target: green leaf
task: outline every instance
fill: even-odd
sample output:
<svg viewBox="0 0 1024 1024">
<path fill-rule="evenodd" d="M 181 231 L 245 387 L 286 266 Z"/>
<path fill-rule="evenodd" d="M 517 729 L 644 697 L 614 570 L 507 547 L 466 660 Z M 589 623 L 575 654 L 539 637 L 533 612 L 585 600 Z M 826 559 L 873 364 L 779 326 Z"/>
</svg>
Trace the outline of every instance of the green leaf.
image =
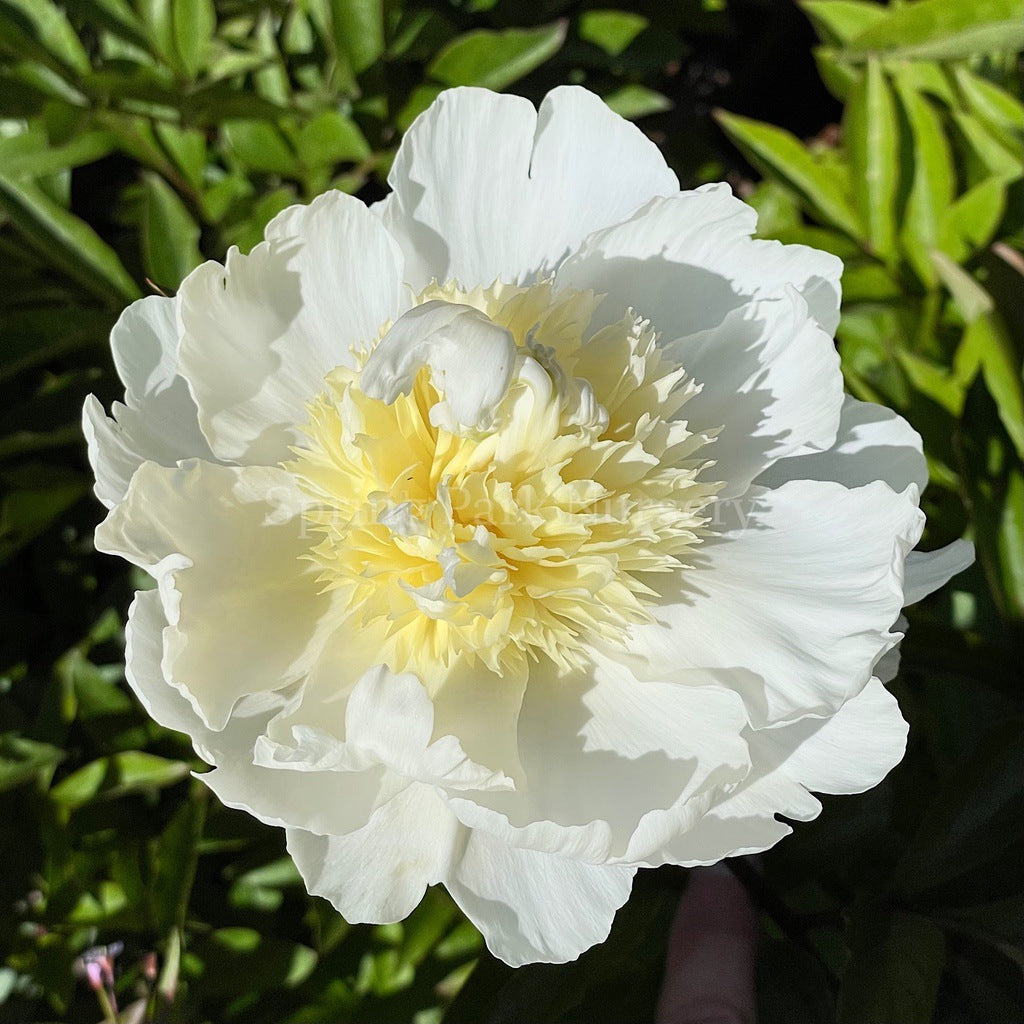
<svg viewBox="0 0 1024 1024">
<path fill-rule="evenodd" d="M 920 0 L 914 3 L 890 8 L 886 19 L 869 27 L 850 41 L 843 55 L 852 60 L 865 60 L 873 54 L 896 60 L 950 60 L 974 56 L 980 53 L 999 52 L 1012 53 L 1024 47 L 1024 21 L 1021 17 L 1019 0 L 972 0 L 969 4 L 959 0 Z"/>
<path fill-rule="evenodd" d="M 51 772 L 66 755 L 59 747 L 27 738 L 15 733 L 8 732 L 0 735 L 0 792 L 4 792 L 38 778 L 45 772 Z"/>
<path fill-rule="evenodd" d="M 851 957 L 841 980 L 837 1016 L 840 1024 L 931 1024 L 945 958 L 945 943 L 942 929 L 924 917 L 862 905 L 853 912 L 847 934 Z"/>
<path fill-rule="evenodd" d="M 206 65 L 207 54 L 217 23 L 213 0 L 174 0 L 172 7 L 172 20 L 175 48 L 180 65 L 188 77 L 194 79 Z"/>
<path fill-rule="evenodd" d="M 783 129 L 751 119 L 722 111 L 716 111 L 716 119 L 730 138 L 768 176 L 777 178 L 800 195 L 820 219 L 839 228 L 853 238 L 861 238 L 863 233 L 858 217 L 845 193 L 839 187 L 831 170 L 821 164 L 797 138 Z"/>
<path fill-rule="evenodd" d="M 441 50 L 428 67 L 428 76 L 448 86 L 477 86 L 494 90 L 500 90 L 517 81 L 543 64 L 561 48 L 566 35 L 566 22 L 561 21 L 532 29 L 509 29 L 501 31 L 475 30 L 459 36 Z"/>
<path fill-rule="evenodd" d="M 270 123 L 256 120 L 232 120 L 225 123 L 224 131 L 230 146 L 236 155 L 250 170 L 265 173 L 274 173 L 292 177 L 298 176 L 300 170 L 295 155 L 279 129 Z"/>
<path fill-rule="evenodd" d="M 850 92 L 844 120 L 844 137 L 850 162 L 854 196 L 860 217 L 866 228 L 868 242 L 876 253 L 887 259 L 894 255 L 896 230 L 895 204 L 899 180 L 899 136 L 896 102 L 886 77 L 877 60 L 868 61 L 864 74 Z"/>
<path fill-rule="evenodd" d="M 371 153 L 370 147 L 355 122 L 332 109 L 322 112 L 304 125 L 299 134 L 296 147 L 299 159 L 308 169 L 326 165 L 331 166 L 344 162 L 357 162 L 367 159 Z"/>
<path fill-rule="evenodd" d="M 901 239 L 914 269 L 925 284 L 934 284 L 935 276 L 929 253 L 936 248 L 944 248 L 941 229 L 943 218 L 955 195 L 956 179 L 952 156 L 940 117 L 931 102 L 897 77 L 897 91 L 911 130 L 913 146 L 904 146 L 904 174 L 910 179 L 910 189 L 902 215 L 903 226 Z"/>
<path fill-rule="evenodd" d="M 961 262 L 975 251 L 984 248 L 993 240 L 1006 208 L 1007 181 L 996 175 L 983 180 L 956 199 L 943 214 L 940 229 L 940 237 L 958 238 L 963 246 L 963 252 L 953 254 Z"/>
<path fill-rule="evenodd" d="M 1024 475 L 1018 470 L 1013 470 L 1010 474 L 1000 522 L 998 541 L 999 564 L 1001 568 L 1002 586 L 1012 612 L 1018 620 L 1024 618 Z"/>
<path fill-rule="evenodd" d="M 810 19 L 820 37 L 829 43 L 840 44 L 846 43 L 870 27 L 886 19 L 886 8 L 871 0 L 801 0 L 800 7 Z"/>
<path fill-rule="evenodd" d="M 184 928 L 199 855 L 199 846 L 207 814 L 209 791 L 201 781 L 194 780 L 190 789 L 189 798 L 182 803 L 161 835 L 156 848 L 156 884 L 152 887 L 157 929 L 162 933 L 170 933 Z"/>
<path fill-rule="evenodd" d="M 12 179 L 38 177 L 51 174 L 93 162 L 107 155 L 116 148 L 117 138 L 107 131 L 87 131 L 77 134 L 68 142 L 63 145 L 51 145 L 41 127 L 34 126 L 21 134 L 0 139 L 0 173 Z"/>
<path fill-rule="evenodd" d="M 578 30 L 580 38 L 595 45 L 611 56 L 619 56 L 649 24 L 648 19 L 631 11 L 606 9 L 582 11 L 579 19 Z"/>
<path fill-rule="evenodd" d="M 147 173 L 143 175 L 144 198 L 144 213 L 141 236 L 143 256 L 149 278 L 165 292 L 175 291 L 187 275 L 203 261 L 199 248 L 200 229 L 179 197 L 163 179 L 154 174 Z"/>
<path fill-rule="evenodd" d="M 970 324 L 993 310 L 994 302 L 992 298 L 976 280 L 942 252 L 936 250 L 930 254 L 932 263 L 942 282 L 946 285 L 966 324 Z"/>
<path fill-rule="evenodd" d="M 139 297 L 139 292 L 114 251 L 83 221 L 58 205 L 35 184 L 8 179 L 0 170 L 0 205 L 11 221 L 32 244 L 51 259 L 54 264 L 98 296 L 117 305 L 122 305 Z"/>
<path fill-rule="evenodd" d="M 967 345 L 978 352 L 985 383 L 996 405 L 999 416 L 1020 458 L 1024 458 L 1024 391 L 1022 387 L 1020 358 L 1015 353 L 1013 344 L 1001 322 L 994 316 L 982 316 L 969 325 L 962 344 Z"/>
<path fill-rule="evenodd" d="M 294 988 L 309 976 L 318 961 L 317 953 L 309 947 L 280 938 L 264 936 L 254 929 L 242 927 L 219 928 L 193 945 L 192 950 L 204 965 L 203 975 L 199 983 L 204 994 L 211 996 L 247 995 L 252 992 L 278 988 Z"/>
<path fill-rule="evenodd" d="M 603 98 L 610 109 L 626 119 L 633 120 L 672 109 L 673 103 L 665 95 L 638 84 L 626 84 Z"/>
<path fill-rule="evenodd" d="M 1019 134 L 1024 131 L 1024 104 L 1015 96 L 993 83 L 971 71 L 966 67 L 960 65 L 953 68 L 953 76 L 970 111 L 990 124 L 1012 130 Z"/>
<path fill-rule="evenodd" d="M 1007 145 L 981 120 L 971 115 L 957 111 L 952 114 L 958 128 L 989 173 L 1002 177 L 1009 181 L 1024 175 L 1024 167 L 1019 146 Z"/>
<path fill-rule="evenodd" d="M 0 480 L 9 490 L 0 503 L 0 563 L 4 562 L 14 553 L 37 536 L 88 491 L 89 483 L 84 476 L 58 466 L 30 465 L 0 473 Z"/>
<path fill-rule="evenodd" d="M 88 73 L 91 66 L 88 56 L 77 34 L 69 22 L 63 10 L 50 0 L 0 0 L 0 13 L 10 20 L 68 68 L 80 74 Z"/>
<path fill-rule="evenodd" d="M 168 759 L 143 751 L 134 750 L 117 753 L 91 762 L 66 777 L 50 790 L 50 796 L 56 803 L 70 811 L 99 798 L 110 799 L 130 793 L 161 788 L 175 784 L 188 776 L 190 769 L 188 763 Z"/>
<path fill-rule="evenodd" d="M 384 15 L 384 0 L 331 0 L 335 43 L 338 51 L 346 56 L 352 70 L 358 74 L 368 69 L 379 59 L 385 48 Z"/>
</svg>

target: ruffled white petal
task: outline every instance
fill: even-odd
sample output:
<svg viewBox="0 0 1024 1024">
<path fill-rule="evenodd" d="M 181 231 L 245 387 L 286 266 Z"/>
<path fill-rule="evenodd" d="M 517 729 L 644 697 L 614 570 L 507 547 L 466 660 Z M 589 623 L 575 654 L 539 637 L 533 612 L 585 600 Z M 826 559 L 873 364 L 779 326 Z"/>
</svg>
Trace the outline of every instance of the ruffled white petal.
<svg viewBox="0 0 1024 1024">
<path fill-rule="evenodd" d="M 309 548 L 295 513 L 302 504 L 291 477 L 282 471 L 259 468 L 234 468 L 193 461 L 173 470 L 146 462 L 136 472 L 125 498 L 96 530 L 97 549 L 122 556 L 150 572 L 157 580 L 170 626 L 164 636 L 164 673 L 185 693 L 208 728 L 221 729 L 228 723 L 234 703 L 245 694 L 279 690 L 302 677 L 314 661 L 332 624 L 330 595 L 319 594 L 315 569 L 302 557 Z"/>
<path fill-rule="evenodd" d="M 388 178 L 394 193 L 374 208 L 401 243 L 407 258 L 406 279 L 417 291 L 432 281 L 458 280 L 463 286 L 488 285 L 496 280 L 525 281 L 552 269 L 591 232 L 622 220 L 652 197 L 677 193 L 678 182 L 654 144 L 633 125 L 611 113 L 597 96 L 576 87 L 559 87 L 546 96 L 538 112 L 527 99 L 466 88 L 448 90 L 409 128 Z"/>
<path fill-rule="evenodd" d="M 392 799 L 372 812 L 364 827 L 347 835 L 322 836 L 290 827 L 287 833 L 287 846 L 311 894 L 325 897 L 350 923 L 392 923 L 403 919 L 419 904 L 427 886 L 446 879 L 465 839 L 465 832 L 433 788 L 417 783 L 408 787 Z"/>
<path fill-rule="evenodd" d="M 776 463 L 756 480 L 759 485 L 776 488 L 788 480 L 803 479 L 836 481 L 848 487 L 860 487 L 880 479 L 898 492 L 913 484 L 922 492 L 928 483 L 928 473 L 920 436 L 900 415 L 885 407 L 845 396 L 836 441 L 826 452 L 799 454 Z"/>
<path fill-rule="evenodd" d="M 97 398 L 88 395 L 83 411 L 83 431 L 87 439 L 89 459 L 96 478 L 95 492 L 107 509 L 123 499 L 133 473 L 143 461 L 154 461 L 169 467 L 186 458 L 214 459 L 208 444 L 199 428 L 196 407 L 184 379 L 177 375 L 177 350 L 179 334 L 175 299 L 151 295 L 132 304 L 121 315 L 110 334 L 115 366 L 126 387 L 125 403 L 113 403 L 113 418 L 107 416 Z"/>
<path fill-rule="evenodd" d="M 970 567 L 975 559 L 974 545 L 964 540 L 957 540 L 942 548 L 931 552 L 911 552 L 907 559 L 904 604 L 911 605 L 921 600 L 942 587 L 954 576 Z"/>
<path fill-rule="evenodd" d="M 843 386 L 838 353 L 830 336 L 810 317 L 805 299 L 792 287 L 780 298 L 755 300 L 728 313 L 718 326 L 668 343 L 667 350 L 703 387 L 687 402 L 683 413 L 692 431 L 711 431 L 722 428 L 709 452 L 716 465 L 707 474 L 725 483 L 720 498 L 743 496 L 754 477 L 779 460 L 803 451 L 828 449 L 835 442 L 843 404 Z"/>
<path fill-rule="evenodd" d="M 865 685 L 876 662 L 899 638 L 889 632 L 902 607 L 904 558 L 919 538 L 923 523 L 914 485 L 899 495 L 882 482 L 851 490 L 832 482 L 793 481 L 773 491 L 752 490 L 750 502 L 720 503 L 724 524 L 716 536 L 707 538 L 678 579 L 660 586 L 662 601 L 653 610 L 657 623 L 635 627 L 629 647 L 639 658 L 637 672 L 670 679 L 681 669 L 718 669 L 729 673 L 756 725 L 834 712 Z"/>
<path fill-rule="evenodd" d="M 663 853 L 666 862 L 688 865 L 709 864 L 728 856 L 743 855 L 766 850 L 792 830 L 776 816 L 808 821 L 820 812 L 820 804 L 809 792 L 858 793 L 878 784 L 903 757 L 908 729 L 895 701 L 878 679 L 872 678 L 862 690 L 843 705 L 834 716 L 802 720 L 747 734 L 754 754 L 754 768 L 748 778 L 729 797 L 711 810 L 694 828 L 668 845 Z"/>
<path fill-rule="evenodd" d="M 727 184 L 713 184 L 666 198 L 652 199 L 630 219 L 592 234 L 557 272 L 558 285 L 589 289 L 607 296 L 600 310 L 611 323 L 628 307 L 650 320 L 665 339 L 672 340 L 717 326 L 730 311 L 753 299 L 776 296 L 793 286 L 803 296 L 814 318 L 826 333 L 833 334 L 839 320 L 841 260 L 831 255 L 808 247 L 750 238 L 756 227 L 756 212 L 733 196 Z"/>
<path fill-rule="evenodd" d="M 184 281 L 179 295 L 183 335 L 179 351 L 180 373 L 188 380 L 197 403 L 203 431 L 219 458 L 238 462 L 273 465 L 289 458 L 289 446 L 299 441 L 298 429 L 307 419 L 306 405 L 323 390 L 325 374 L 339 365 L 353 366 L 353 350 L 370 346 L 385 323 L 399 315 L 409 303 L 402 281 L 402 257 L 395 241 L 361 202 L 339 192 L 328 192 L 306 207 L 290 207 L 267 227 L 267 239 L 245 257 L 232 248 L 224 266 L 211 262 L 200 266 Z"/>
<path fill-rule="evenodd" d="M 746 776 L 751 761 L 741 733 L 748 719 L 739 695 L 708 680 L 664 682 L 636 679 L 625 665 L 596 654 L 593 668 L 561 677 L 548 662 L 533 667 L 517 730 L 522 773 L 515 792 L 494 792 L 468 800 L 452 794 L 451 806 L 463 822 L 498 835 L 511 845 L 570 855 L 584 862 L 642 863 L 670 838 L 688 827 L 723 792 Z"/>
<path fill-rule="evenodd" d="M 446 881 L 446 887 L 464 912 L 481 931 L 491 952 L 513 967 L 532 962 L 563 963 L 574 959 L 583 951 L 607 938 L 615 913 L 629 898 L 635 867 L 584 864 L 558 855 L 513 847 L 481 830 L 472 830 L 454 871 Z"/>
</svg>

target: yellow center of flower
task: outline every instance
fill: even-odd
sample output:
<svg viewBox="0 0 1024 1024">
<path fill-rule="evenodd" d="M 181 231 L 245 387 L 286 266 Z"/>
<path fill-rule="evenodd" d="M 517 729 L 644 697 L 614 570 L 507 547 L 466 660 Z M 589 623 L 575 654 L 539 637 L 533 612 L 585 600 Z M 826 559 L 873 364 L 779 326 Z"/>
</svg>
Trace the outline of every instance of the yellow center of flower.
<svg viewBox="0 0 1024 1024">
<path fill-rule="evenodd" d="M 620 640 L 632 624 L 647 620 L 645 574 L 678 569 L 687 551 L 699 542 L 718 484 L 698 479 L 710 464 L 700 452 L 712 436 L 690 432 L 680 410 L 699 387 L 656 346 L 654 329 L 631 312 L 584 340 L 598 301 L 592 293 L 560 290 L 545 282 L 527 288 L 500 284 L 466 293 L 452 285 L 433 285 L 416 299 L 421 312 L 444 322 L 467 313 L 499 338 L 486 352 L 498 354 L 478 372 L 457 362 L 472 351 L 455 344 L 428 364 L 422 360 L 384 396 L 377 365 L 393 325 L 383 325 L 378 355 L 363 356 L 357 369 L 338 368 L 327 377 L 326 390 L 311 404 L 306 445 L 288 467 L 314 502 L 304 516 L 317 541 L 310 551 L 325 587 L 337 589 L 392 671 L 413 671 L 430 687 L 439 685 L 454 659 L 478 660 L 495 673 L 521 672 L 527 658 L 545 654 L 563 669 L 583 663 L 588 643 Z M 497 401 L 473 422 L 459 419 L 472 395 L 491 388 Z"/>
</svg>

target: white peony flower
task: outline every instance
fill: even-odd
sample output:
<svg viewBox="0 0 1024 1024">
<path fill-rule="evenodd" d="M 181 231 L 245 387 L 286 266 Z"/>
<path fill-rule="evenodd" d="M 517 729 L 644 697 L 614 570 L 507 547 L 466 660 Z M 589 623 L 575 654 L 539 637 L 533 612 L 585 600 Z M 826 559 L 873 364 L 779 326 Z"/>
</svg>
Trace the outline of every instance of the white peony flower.
<svg viewBox="0 0 1024 1024">
<path fill-rule="evenodd" d="M 253 252 L 198 267 L 174 298 L 146 297 L 124 312 L 111 339 L 126 398 L 109 419 L 92 397 L 83 416 L 99 497 L 111 511 L 96 533 L 96 546 L 146 569 L 158 586 L 135 597 L 127 630 L 127 680 L 157 722 L 188 733 L 213 771 L 202 777 L 224 802 L 287 829 L 288 847 L 309 887 L 355 923 L 401 920 L 432 884 L 443 884 L 505 962 L 566 961 L 604 938 L 639 866 L 704 864 L 768 848 L 821 808 L 811 792 L 856 793 L 875 785 L 903 756 L 906 726 L 880 678 L 900 611 L 970 562 L 969 544 L 917 557 L 926 470 L 918 435 L 892 411 L 845 398 L 832 334 L 838 321 L 840 261 L 814 249 L 751 239 L 756 215 L 721 184 L 683 192 L 654 145 L 585 90 L 560 87 L 536 111 L 526 100 L 466 88 L 445 93 L 409 130 L 389 176 L 393 194 L 372 209 L 339 192 L 282 212 Z"/>
</svg>

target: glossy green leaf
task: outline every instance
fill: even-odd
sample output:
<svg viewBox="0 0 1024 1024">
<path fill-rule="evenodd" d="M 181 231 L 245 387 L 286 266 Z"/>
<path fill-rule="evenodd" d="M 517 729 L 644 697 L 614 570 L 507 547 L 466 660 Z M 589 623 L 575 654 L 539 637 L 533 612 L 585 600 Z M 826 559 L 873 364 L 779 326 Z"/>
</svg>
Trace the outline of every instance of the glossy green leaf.
<svg viewBox="0 0 1024 1024">
<path fill-rule="evenodd" d="M 56 204 L 36 184 L 8 179 L 0 169 L 0 205 L 10 220 L 29 241 L 71 277 L 79 281 L 99 297 L 121 305 L 138 297 L 138 290 L 114 251 L 82 220 Z"/>
<path fill-rule="evenodd" d="M 1002 219 L 1007 199 L 1007 182 L 998 175 L 985 179 L 958 197 L 943 214 L 940 224 L 940 236 L 960 239 L 964 251 L 954 254 L 961 262 L 974 252 L 988 245 L 992 240 Z"/>
<path fill-rule="evenodd" d="M 0 173 L 11 178 L 32 178 L 51 174 L 97 161 L 113 151 L 117 143 L 116 137 L 108 131 L 86 131 L 77 133 L 64 145 L 51 145 L 40 125 L 24 133 L 0 139 Z"/>
<path fill-rule="evenodd" d="M 931 261 L 939 277 L 949 290 L 952 297 L 964 320 L 968 325 L 994 310 L 994 300 L 978 282 L 951 259 L 940 251 L 932 251 Z"/>
<path fill-rule="evenodd" d="M 875 252 L 887 259 L 894 255 L 896 233 L 895 204 L 899 180 L 899 128 L 895 98 L 878 60 L 869 60 L 862 76 L 849 95 L 844 124 L 844 137 L 850 161 L 854 196 L 860 218 L 866 229 L 867 241 Z"/>
<path fill-rule="evenodd" d="M 144 179 L 144 215 L 141 237 L 144 261 L 149 279 L 167 293 L 175 291 L 186 276 L 203 261 L 199 248 L 200 229 L 179 197 L 163 179 L 153 174 L 145 174 Z"/>
<path fill-rule="evenodd" d="M 68 68 L 80 74 L 88 73 L 91 65 L 87 54 L 77 34 L 69 22 L 63 8 L 50 0 L 0 0 L 0 11 L 4 16 Z"/>
<path fill-rule="evenodd" d="M 636 84 L 628 84 L 605 96 L 604 100 L 608 107 L 624 118 L 633 120 L 672 109 L 673 103 L 663 94 Z"/>
<path fill-rule="evenodd" d="M 174 0 L 172 7 L 172 19 L 175 48 L 180 65 L 189 78 L 195 78 L 206 65 L 207 54 L 216 25 L 216 12 L 212 0 Z"/>
<path fill-rule="evenodd" d="M 66 756 L 63 750 L 51 744 L 33 740 L 15 733 L 2 733 L 0 737 L 0 792 L 4 792 L 32 781 L 53 770 Z"/>
<path fill-rule="evenodd" d="M 369 157 L 371 150 L 365 138 L 354 121 L 333 110 L 326 110 L 305 124 L 298 135 L 297 150 L 299 159 L 308 168 L 341 163 L 362 161 Z"/>
<path fill-rule="evenodd" d="M 971 112 L 993 125 L 1001 126 L 1015 131 L 1019 134 L 1024 131 L 1024 105 L 1018 97 L 1005 90 L 962 65 L 957 65 L 952 70 L 956 83 Z"/>
<path fill-rule="evenodd" d="M 385 48 L 384 13 L 384 0 L 331 0 L 333 18 L 334 36 L 338 51 L 346 56 L 353 71 L 358 74 L 366 70 L 379 59 Z"/>
<path fill-rule="evenodd" d="M 509 29 L 501 31 L 475 30 L 458 37 L 442 49 L 428 67 L 428 75 L 447 86 L 477 86 L 496 90 L 500 90 L 517 81 L 543 64 L 561 48 L 566 34 L 566 22 L 558 22 L 532 29 Z"/>
<path fill-rule="evenodd" d="M 1022 383 L 1020 359 L 1005 329 L 996 317 L 984 316 L 970 324 L 963 343 L 977 348 L 986 385 L 996 405 L 999 416 L 1020 458 L 1024 459 L 1024 387 Z"/>
<path fill-rule="evenodd" d="M 648 25 L 648 20 L 641 15 L 627 10 L 604 9 L 584 11 L 580 16 L 578 24 L 578 31 L 580 38 L 598 47 L 610 56 L 619 56 Z"/>
<path fill-rule="evenodd" d="M 797 138 L 783 129 L 734 114 L 718 111 L 715 117 L 732 141 L 752 159 L 765 173 L 776 177 L 803 197 L 814 213 L 824 221 L 839 228 L 853 238 L 860 238 L 864 231 L 848 197 L 837 184 L 835 175 L 825 168 Z"/>
<path fill-rule="evenodd" d="M 850 59 L 866 59 L 873 53 L 900 60 L 951 60 L 992 51 L 1011 53 L 1024 47 L 1024 25 L 1018 0 L 971 0 L 970 4 L 957 0 L 918 0 L 916 2 L 890 8 L 886 19 L 869 27 L 850 41 L 843 54 Z"/>
<path fill-rule="evenodd" d="M 1020 147 L 1006 144 L 980 119 L 961 112 L 953 112 L 953 117 L 958 128 L 989 173 L 1002 177 L 1009 181 L 1024 175 L 1024 164 Z"/>
<path fill-rule="evenodd" d="M 936 924 L 920 916 L 870 907 L 861 907 L 853 915 L 848 933 L 851 957 L 841 980 L 837 1016 L 839 1024 L 931 1024 L 939 984 L 945 960 L 945 943 L 942 931 Z"/>
<path fill-rule="evenodd" d="M 82 806 L 98 798 L 110 799 L 130 793 L 161 788 L 175 784 L 189 775 L 188 763 L 168 759 L 148 752 L 135 750 L 123 752 L 95 760 L 67 776 L 51 789 L 50 796 L 56 803 L 69 810 Z"/>
<path fill-rule="evenodd" d="M 275 173 L 291 177 L 298 175 L 299 169 L 296 156 L 279 129 L 270 123 L 254 120 L 231 120 L 224 125 L 224 132 L 233 151 L 249 170 L 264 173 Z"/>
<path fill-rule="evenodd" d="M 901 217 L 903 225 L 901 239 L 916 272 L 926 284 L 932 283 L 935 277 L 930 258 L 931 250 L 943 247 L 942 226 L 943 218 L 955 195 L 956 177 L 951 151 L 938 112 L 929 100 L 897 78 L 897 91 L 909 125 L 913 146 L 904 148 L 906 160 L 903 170 L 910 182 L 910 189 Z"/>
<path fill-rule="evenodd" d="M 872 26 L 884 21 L 887 13 L 885 7 L 871 0 L 801 0 L 800 7 L 810 19 L 819 35 L 827 42 L 838 44 L 846 43 Z"/>
</svg>

